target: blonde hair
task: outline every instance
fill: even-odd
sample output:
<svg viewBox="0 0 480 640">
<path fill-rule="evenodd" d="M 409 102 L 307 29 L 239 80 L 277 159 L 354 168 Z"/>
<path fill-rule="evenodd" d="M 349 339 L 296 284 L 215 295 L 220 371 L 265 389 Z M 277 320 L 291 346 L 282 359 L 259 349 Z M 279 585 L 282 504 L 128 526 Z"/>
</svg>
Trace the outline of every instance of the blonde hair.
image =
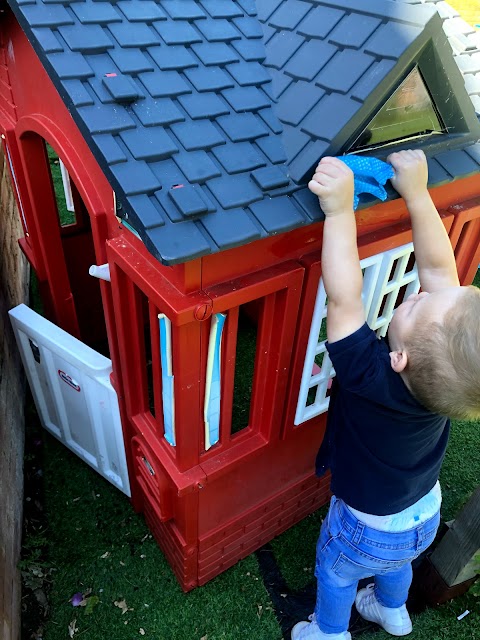
<svg viewBox="0 0 480 640">
<path fill-rule="evenodd" d="M 433 322 L 415 332 L 407 342 L 408 363 L 405 370 L 409 386 L 416 399 L 432 412 L 458 419 L 474 419 L 480 417 L 480 290 L 473 286 L 468 286 L 459 304 L 446 313 L 443 323 Z"/>
</svg>

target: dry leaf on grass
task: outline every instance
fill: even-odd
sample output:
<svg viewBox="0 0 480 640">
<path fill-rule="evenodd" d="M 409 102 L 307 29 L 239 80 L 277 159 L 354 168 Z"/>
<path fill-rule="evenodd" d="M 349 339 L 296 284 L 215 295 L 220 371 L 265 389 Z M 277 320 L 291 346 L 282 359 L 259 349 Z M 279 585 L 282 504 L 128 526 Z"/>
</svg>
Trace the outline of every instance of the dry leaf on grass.
<svg viewBox="0 0 480 640">
<path fill-rule="evenodd" d="M 78 628 L 76 625 L 76 619 L 73 619 L 68 626 L 68 633 L 70 638 L 73 638 L 75 634 L 76 633 L 77 633 L 79 629 Z"/>
<path fill-rule="evenodd" d="M 118 600 L 114 601 L 114 605 L 122 610 L 122 615 L 128 612 L 128 611 L 132 611 L 133 609 L 128 607 L 126 603 L 125 599 L 121 600 Z"/>
</svg>

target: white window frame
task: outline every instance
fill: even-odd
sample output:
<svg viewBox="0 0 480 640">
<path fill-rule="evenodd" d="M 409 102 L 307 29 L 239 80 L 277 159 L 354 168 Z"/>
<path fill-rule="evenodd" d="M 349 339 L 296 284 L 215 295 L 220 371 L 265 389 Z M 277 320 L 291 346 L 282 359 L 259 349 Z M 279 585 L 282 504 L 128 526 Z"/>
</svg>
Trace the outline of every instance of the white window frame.
<svg viewBox="0 0 480 640">
<path fill-rule="evenodd" d="M 413 251 L 413 242 L 366 258 L 360 262 L 363 273 L 363 284 L 362 297 L 367 324 L 381 337 L 385 336 L 402 288 L 406 287 L 403 299 L 419 291 L 420 287 L 416 263 L 407 271 L 408 264 Z M 328 396 L 329 383 L 336 374 L 326 348 L 326 339 L 319 339 L 322 323 L 327 315 L 327 298 L 322 278 L 320 278 L 305 358 L 294 423 L 297 426 L 327 411 L 330 400 Z M 315 357 L 323 353 L 321 370 L 316 372 Z M 313 403 L 306 405 L 310 390 L 316 388 L 315 399 Z"/>
</svg>

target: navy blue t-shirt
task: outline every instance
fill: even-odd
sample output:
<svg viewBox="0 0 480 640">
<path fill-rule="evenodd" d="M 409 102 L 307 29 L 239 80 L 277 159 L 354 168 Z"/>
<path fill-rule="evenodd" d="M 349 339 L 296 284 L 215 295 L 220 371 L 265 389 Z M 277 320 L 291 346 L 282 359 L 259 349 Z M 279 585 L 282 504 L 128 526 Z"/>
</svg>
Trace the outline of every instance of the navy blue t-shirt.
<svg viewBox="0 0 480 640">
<path fill-rule="evenodd" d="M 379 338 L 365 323 L 360 329 L 343 339 L 326 345 L 336 373 L 333 385 L 327 421 L 327 431 L 316 461 L 317 474 L 322 476 L 330 466 L 332 477 L 331 489 L 335 495 L 357 510 L 374 515 L 387 515 L 399 512 L 413 504 L 429 492 L 437 482 L 448 440 L 450 424 L 448 418 L 432 413 L 417 401 L 408 389 L 400 375 L 391 368 L 388 342 Z"/>
</svg>

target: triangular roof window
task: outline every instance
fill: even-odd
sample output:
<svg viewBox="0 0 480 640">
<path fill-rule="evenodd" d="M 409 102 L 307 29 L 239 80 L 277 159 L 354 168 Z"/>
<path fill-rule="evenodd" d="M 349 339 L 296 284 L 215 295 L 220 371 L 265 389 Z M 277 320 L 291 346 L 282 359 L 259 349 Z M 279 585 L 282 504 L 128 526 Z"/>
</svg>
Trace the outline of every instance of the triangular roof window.
<svg viewBox="0 0 480 640">
<path fill-rule="evenodd" d="M 447 130 L 428 90 L 419 68 L 415 66 L 380 109 L 358 137 L 350 148 L 350 153 L 372 150 L 389 145 L 439 135 L 445 134 Z"/>
</svg>

